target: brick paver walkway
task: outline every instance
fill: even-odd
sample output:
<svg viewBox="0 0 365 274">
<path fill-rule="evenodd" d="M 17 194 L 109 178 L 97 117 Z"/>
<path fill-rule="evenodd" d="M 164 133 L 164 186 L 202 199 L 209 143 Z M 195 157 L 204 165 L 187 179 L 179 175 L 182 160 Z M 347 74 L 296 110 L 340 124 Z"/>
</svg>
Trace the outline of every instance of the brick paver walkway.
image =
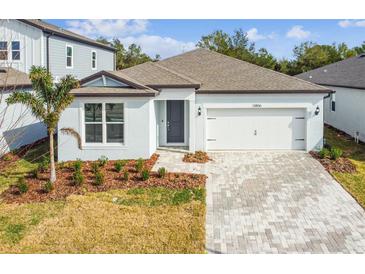
<svg viewBox="0 0 365 274">
<path fill-rule="evenodd" d="M 209 253 L 365 253 L 365 212 L 351 196 L 326 172 L 320 164 L 309 155 L 303 152 L 216 152 L 210 154 L 214 161 L 206 164 L 188 164 L 181 161 L 183 154 L 174 152 L 160 151 L 160 158 L 153 169 L 163 166 L 172 171 L 204 173 L 208 175 L 207 191 L 206 248 Z"/>
</svg>

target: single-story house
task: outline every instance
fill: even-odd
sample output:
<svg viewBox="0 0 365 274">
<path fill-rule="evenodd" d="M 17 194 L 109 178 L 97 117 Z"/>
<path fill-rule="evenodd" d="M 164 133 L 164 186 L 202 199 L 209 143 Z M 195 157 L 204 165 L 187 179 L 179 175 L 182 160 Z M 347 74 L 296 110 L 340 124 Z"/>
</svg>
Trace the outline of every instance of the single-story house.
<svg viewBox="0 0 365 274">
<path fill-rule="evenodd" d="M 365 141 L 365 124 L 364 120 L 365 114 L 365 53 L 356 56 L 297 75 L 298 78 L 314 83 L 319 84 L 335 91 L 331 96 L 325 98 L 324 103 L 324 122 L 338 129 L 343 131 L 352 136 L 357 140 Z"/>
<path fill-rule="evenodd" d="M 182 147 L 189 151 L 236 150 L 302 150 L 307 151 L 321 149 L 323 142 L 323 98 L 331 93 L 330 89 L 293 77 L 289 76 L 205 49 L 197 49 L 157 62 L 149 62 L 119 71 L 101 71 L 82 80 L 81 87 L 72 91 L 75 97 L 74 101 L 63 113 L 58 126 L 58 159 L 62 161 L 79 159 L 86 160 L 94 160 L 103 155 L 111 159 L 148 158 L 160 147 Z M 65 127 L 74 134 L 65 134 Z"/>
<path fill-rule="evenodd" d="M 29 108 L 24 105 L 20 104 L 7 105 L 6 100 L 14 90 L 21 90 L 25 92 L 32 92 L 32 87 L 31 82 L 27 74 L 25 73 L 9 67 L 3 68 L 0 67 L 0 156 L 12 150 L 24 145 L 32 143 L 47 136 L 47 131 L 45 125 L 33 116 Z"/>
</svg>

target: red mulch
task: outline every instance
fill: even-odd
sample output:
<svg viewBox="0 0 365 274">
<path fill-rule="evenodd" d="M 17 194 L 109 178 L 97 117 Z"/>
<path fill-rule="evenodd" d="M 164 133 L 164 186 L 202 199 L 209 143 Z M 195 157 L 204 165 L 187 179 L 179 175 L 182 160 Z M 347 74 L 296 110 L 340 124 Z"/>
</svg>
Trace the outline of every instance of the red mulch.
<svg viewBox="0 0 365 274">
<path fill-rule="evenodd" d="M 316 159 L 324 166 L 326 170 L 330 172 L 334 171 L 335 172 L 346 173 L 350 173 L 352 174 L 357 172 L 356 167 L 350 160 L 344 157 L 341 157 L 336 160 L 332 160 L 329 158 L 320 158 L 318 153 L 316 152 L 311 151 L 310 154 Z"/>
<path fill-rule="evenodd" d="M 0 159 L 0 171 L 2 171 L 6 168 L 7 168 L 14 163 L 24 156 L 29 150 L 35 146 L 39 145 L 47 141 L 49 137 L 45 137 L 33 143 L 26 145 L 23 146 L 15 150 L 17 151 L 13 152 L 9 152 L 3 155 Z"/>
<path fill-rule="evenodd" d="M 212 160 L 208 155 L 206 152 L 201 151 L 197 151 L 194 153 L 189 153 L 185 154 L 183 158 L 183 162 L 194 163 L 207 163 L 207 162 Z"/>
<path fill-rule="evenodd" d="M 157 172 L 151 172 L 149 180 L 143 181 L 140 174 L 135 169 L 136 160 L 129 160 L 126 164 L 121 172 L 117 173 L 114 168 L 115 161 L 108 161 L 105 167 L 99 169 L 104 173 L 105 181 L 103 185 L 97 186 L 92 185 L 95 176 L 92 172 L 91 167 L 92 161 L 87 161 L 83 162 L 82 170 L 85 180 L 81 186 L 74 186 L 72 182 L 73 169 L 71 165 L 57 169 L 57 180 L 54 185 L 54 189 L 49 193 L 45 193 L 42 189 L 43 184 L 49 179 L 49 171 L 40 174 L 39 179 L 32 177 L 27 178 L 29 190 L 25 194 L 20 194 L 16 186 L 12 186 L 1 194 L 0 196 L 6 203 L 18 203 L 41 202 L 49 200 L 58 200 L 63 199 L 72 194 L 83 194 L 86 192 L 100 192 L 115 189 L 124 189 L 136 187 L 145 188 L 145 187 L 160 186 L 175 189 L 179 189 L 205 186 L 206 176 L 202 175 L 185 173 L 167 173 L 165 178 L 159 178 Z M 158 154 L 154 154 L 150 159 L 144 161 L 144 168 L 151 170 L 158 158 Z M 126 169 L 129 173 L 129 181 L 123 180 L 123 174 Z"/>
</svg>

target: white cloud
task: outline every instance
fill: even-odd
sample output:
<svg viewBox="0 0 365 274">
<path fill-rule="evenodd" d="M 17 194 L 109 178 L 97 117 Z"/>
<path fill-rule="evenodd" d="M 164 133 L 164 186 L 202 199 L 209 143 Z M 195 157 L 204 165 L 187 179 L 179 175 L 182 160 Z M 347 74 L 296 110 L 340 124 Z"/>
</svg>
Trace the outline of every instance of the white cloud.
<svg viewBox="0 0 365 274">
<path fill-rule="evenodd" d="M 303 26 L 298 25 L 294 25 L 287 33 L 286 36 L 289 38 L 303 39 L 308 38 L 311 34 L 311 32 L 303 29 Z"/>
<path fill-rule="evenodd" d="M 338 22 L 338 25 L 343 28 L 352 27 L 365 27 L 365 20 L 342 20 Z"/>
<path fill-rule="evenodd" d="M 264 35 L 259 33 L 257 29 L 258 28 L 252 28 L 247 31 L 247 38 L 250 40 L 255 42 L 256 41 L 267 39 L 274 39 L 275 35 L 276 34 L 272 33 L 268 35 Z"/>
<path fill-rule="evenodd" d="M 102 20 L 97 19 L 93 20 L 72 20 L 66 21 L 67 29 L 85 36 L 93 37 L 93 38 L 101 36 L 109 38 L 117 37 L 121 36 L 132 35 L 145 32 L 147 29 L 148 24 L 148 20 L 126 20 L 122 19 L 114 20 Z"/>
<path fill-rule="evenodd" d="M 125 46 L 129 46 L 130 44 L 134 43 L 141 46 L 142 50 L 149 55 L 153 57 L 158 54 L 163 58 L 165 58 L 179 54 L 183 52 L 189 51 L 195 49 L 195 43 L 191 42 L 187 42 L 179 41 L 175 39 L 168 37 L 164 37 L 153 35 L 148 35 L 144 34 L 137 37 L 133 36 L 124 37 L 119 39 Z"/>
</svg>

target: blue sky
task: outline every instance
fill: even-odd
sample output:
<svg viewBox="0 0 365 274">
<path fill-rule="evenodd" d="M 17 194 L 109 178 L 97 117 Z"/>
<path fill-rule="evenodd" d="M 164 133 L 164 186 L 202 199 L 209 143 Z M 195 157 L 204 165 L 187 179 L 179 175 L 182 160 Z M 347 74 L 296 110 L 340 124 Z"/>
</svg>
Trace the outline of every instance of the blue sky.
<svg viewBox="0 0 365 274">
<path fill-rule="evenodd" d="M 241 28 L 248 33 L 251 41 L 255 43 L 257 48 L 264 47 L 268 49 L 276 58 L 291 58 L 293 47 L 305 41 L 312 41 L 321 44 L 327 44 L 345 42 L 351 47 L 361 44 L 365 39 L 365 20 L 244 20 L 109 20 L 46 20 L 49 22 L 92 38 L 103 36 L 108 38 L 117 37 L 125 44 L 135 43 L 141 45 L 144 51 L 152 56 L 159 54 L 164 58 L 186 51 L 193 49 L 196 43 L 202 35 L 208 34 L 215 30 L 220 29 L 231 34 L 236 29 Z"/>
</svg>

